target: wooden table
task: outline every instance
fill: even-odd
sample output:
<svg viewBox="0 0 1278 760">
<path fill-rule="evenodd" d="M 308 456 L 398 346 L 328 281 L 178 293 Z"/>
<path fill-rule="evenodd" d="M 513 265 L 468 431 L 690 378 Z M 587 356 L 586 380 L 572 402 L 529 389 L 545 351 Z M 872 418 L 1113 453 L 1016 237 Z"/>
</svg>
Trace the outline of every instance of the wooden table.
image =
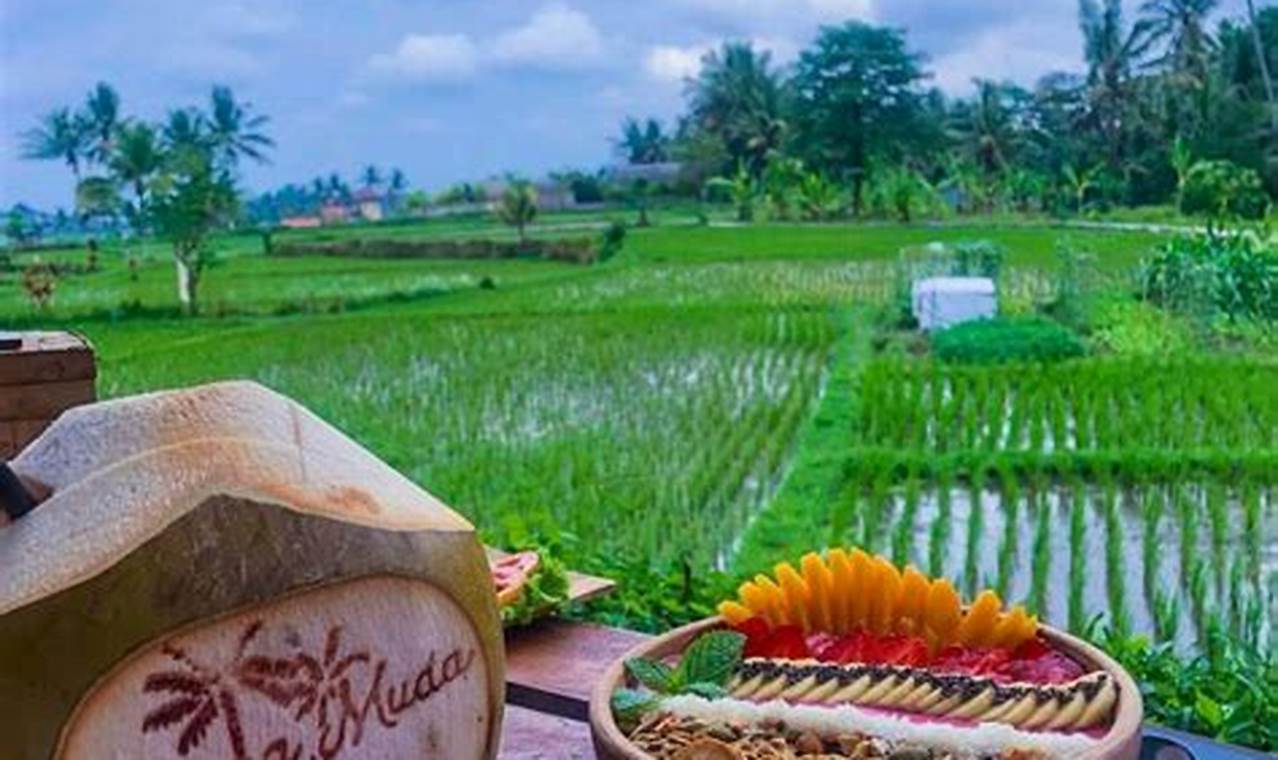
<svg viewBox="0 0 1278 760">
<path fill-rule="evenodd" d="M 507 760 L 573 760 L 595 758 L 587 720 L 589 693 L 609 663 L 649 637 L 644 634 L 589 624 L 549 620 L 507 634 L 507 702 L 500 759 Z M 1194 735 L 1153 726 L 1148 727 L 1141 760 L 1262 760 L 1273 756 L 1216 742 Z"/>
</svg>

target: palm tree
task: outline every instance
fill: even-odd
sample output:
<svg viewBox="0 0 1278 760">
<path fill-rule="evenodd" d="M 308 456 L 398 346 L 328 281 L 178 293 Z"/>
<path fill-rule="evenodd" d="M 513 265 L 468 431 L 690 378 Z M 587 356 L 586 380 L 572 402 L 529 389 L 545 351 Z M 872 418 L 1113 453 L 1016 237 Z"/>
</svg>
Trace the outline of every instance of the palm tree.
<svg viewBox="0 0 1278 760">
<path fill-rule="evenodd" d="M 1176 74 L 1201 86 L 1205 81 L 1214 43 L 1206 27 L 1208 17 L 1218 6 L 1220 0 L 1146 0 L 1141 7 L 1141 12 L 1147 22 L 1147 38 L 1150 45 L 1164 45 L 1163 54 L 1149 63 L 1154 65 L 1167 66 Z"/>
<path fill-rule="evenodd" d="M 500 204 L 497 209 L 497 213 L 502 222 L 517 228 L 520 246 L 526 245 L 526 226 L 534 220 L 537 214 L 537 193 L 531 183 L 525 180 L 515 180 L 510 182 L 504 193 Z"/>
<path fill-rule="evenodd" d="M 1120 166 L 1123 152 L 1122 138 L 1126 114 L 1132 99 L 1132 71 L 1148 51 L 1148 20 L 1140 20 L 1127 30 L 1123 18 L 1121 0 L 1079 0 L 1080 27 L 1084 38 L 1085 59 L 1088 65 L 1088 95 L 1090 120 L 1104 138 L 1111 168 L 1116 169 Z"/>
<path fill-rule="evenodd" d="M 267 162 L 265 151 L 275 145 L 274 141 L 260 130 L 270 120 L 266 115 L 252 113 L 251 104 L 237 101 L 229 86 L 213 86 L 210 103 L 209 128 L 210 143 L 216 158 L 226 166 L 235 166 L 241 158 L 246 157 L 260 163 Z"/>
<path fill-rule="evenodd" d="M 67 108 L 58 108 L 41 117 L 39 126 L 28 130 L 22 134 L 22 158 L 40 160 L 63 160 L 71 170 L 78 185 L 81 174 L 81 163 L 85 156 L 89 138 L 87 127 L 83 120 L 75 115 Z"/>
<path fill-rule="evenodd" d="M 1269 105 L 1272 133 L 1278 139 L 1278 93 L 1275 92 L 1268 63 L 1266 47 L 1262 38 L 1259 21 L 1255 8 L 1254 0 L 1247 0 L 1247 7 L 1252 41 L 1257 59 L 1266 98 Z"/>
<path fill-rule="evenodd" d="M 405 173 L 400 168 L 392 168 L 388 182 L 388 188 L 395 193 L 400 193 L 407 189 L 408 184 Z"/>
<path fill-rule="evenodd" d="M 327 182 L 327 189 L 330 197 L 335 200 L 348 201 L 351 195 L 350 189 L 346 182 L 335 171 L 329 175 Z"/>
<path fill-rule="evenodd" d="M 113 150 L 106 163 L 119 183 L 132 188 L 135 203 L 127 211 L 135 230 L 139 234 L 147 190 L 147 181 L 162 168 L 164 160 L 163 150 L 155 128 L 144 122 L 124 123 L 119 127 Z"/>
<path fill-rule="evenodd" d="M 408 185 L 407 179 L 405 174 L 400 168 L 392 168 L 387 184 L 387 198 L 389 203 L 393 209 L 398 210 L 402 198 L 407 189 Z"/>
<path fill-rule="evenodd" d="M 977 93 L 973 100 L 957 104 L 950 125 L 950 132 L 976 164 L 988 175 L 1000 174 L 1008 169 L 1022 138 L 1021 124 L 1025 105 L 1030 96 L 1015 85 L 998 83 L 988 80 L 976 79 Z"/>
<path fill-rule="evenodd" d="M 646 164 L 659 163 L 668 160 L 670 140 L 663 130 L 661 123 L 655 119 L 649 118 L 643 123 L 632 117 L 627 117 L 622 125 L 622 136 L 616 140 L 616 146 L 625 156 L 629 164 Z"/>
<path fill-rule="evenodd" d="M 762 170 L 770 153 L 780 147 L 787 125 L 783 117 L 783 88 L 777 71 L 772 67 L 770 52 L 758 52 L 748 42 L 728 42 L 720 50 L 707 53 L 703 58 L 700 73 L 688 82 L 688 94 L 693 121 L 697 128 L 718 136 L 726 149 L 731 163 L 737 165 L 744 161 L 753 175 L 757 176 Z"/>
<path fill-rule="evenodd" d="M 382 183 L 382 177 L 380 171 L 375 165 L 369 164 L 364 169 L 361 176 L 365 187 L 370 188 L 374 188 L 378 186 Z"/>
<path fill-rule="evenodd" d="M 104 164 L 108 161 L 120 122 L 119 111 L 119 95 L 107 82 L 98 82 L 86 99 L 83 117 L 92 142 L 87 155 L 94 161 Z"/>
<path fill-rule="evenodd" d="M 167 147 L 177 153 L 206 147 L 211 143 L 207 118 L 196 108 L 181 108 L 170 111 L 162 130 L 163 139 Z"/>
</svg>

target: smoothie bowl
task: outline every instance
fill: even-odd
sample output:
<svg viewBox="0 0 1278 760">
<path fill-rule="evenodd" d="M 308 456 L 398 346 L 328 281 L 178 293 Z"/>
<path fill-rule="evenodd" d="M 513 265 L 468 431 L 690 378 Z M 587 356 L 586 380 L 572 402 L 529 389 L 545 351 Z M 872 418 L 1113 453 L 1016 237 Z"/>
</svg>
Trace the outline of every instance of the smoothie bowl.
<svg viewBox="0 0 1278 760">
<path fill-rule="evenodd" d="M 824 555 L 807 554 L 797 568 L 786 563 L 742 585 L 737 598 L 720 604 L 720 615 L 685 627 L 640 646 L 610 667 L 592 696 L 590 717 L 597 751 L 604 758 L 698 760 L 810 757 L 848 758 L 1045 760 L 1049 758 L 1134 759 L 1139 756 L 1142 701 L 1131 676 L 1100 650 L 1042 624 L 1020 607 L 1005 608 L 998 595 L 986 590 L 966 605 L 947 579 L 930 579 L 910 566 L 901 570 L 882 557 L 834 548 Z"/>
</svg>

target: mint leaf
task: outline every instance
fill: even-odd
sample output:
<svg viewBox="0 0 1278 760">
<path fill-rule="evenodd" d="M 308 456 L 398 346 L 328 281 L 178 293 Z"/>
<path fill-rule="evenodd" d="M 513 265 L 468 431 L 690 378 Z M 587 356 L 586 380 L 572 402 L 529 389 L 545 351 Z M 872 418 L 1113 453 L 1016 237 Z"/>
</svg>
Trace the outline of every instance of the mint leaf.
<svg viewBox="0 0 1278 760">
<path fill-rule="evenodd" d="M 677 687 L 674 670 L 664 663 L 642 658 L 631 658 L 624 662 L 626 670 L 636 681 L 654 691 L 665 694 L 673 693 Z"/>
<path fill-rule="evenodd" d="M 659 700 L 647 693 L 629 689 L 621 689 L 612 694 L 611 705 L 614 714 L 619 722 L 631 723 L 639 720 L 644 713 L 656 708 L 659 704 Z"/>
<path fill-rule="evenodd" d="M 731 631 L 715 631 L 703 635 L 691 644 L 685 652 L 675 675 L 677 680 L 683 684 L 706 683 L 725 686 L 734 671 L 741 661 L 745 638 L 742 634 Z"/>
<path fill-rule="evenodd" d="M 703 682 L 688 684 L 684 690 L 685 693 L 692 694 L 710 700 L 726 698 L 728 694 L 727 690 L 719 684 Z"/>
</svg>

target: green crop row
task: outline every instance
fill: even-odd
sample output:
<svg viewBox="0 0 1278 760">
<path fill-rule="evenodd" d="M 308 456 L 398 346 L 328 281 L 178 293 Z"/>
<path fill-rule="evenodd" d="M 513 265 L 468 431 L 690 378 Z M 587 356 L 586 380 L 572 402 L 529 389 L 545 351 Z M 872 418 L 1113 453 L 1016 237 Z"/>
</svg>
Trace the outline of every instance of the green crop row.
<svg viewBox="0 0 1278 760">
<path fill-rule="evenodd" d="M 856 439 L 866 445 L 935 451 L 1150 449 L 1270 449 L 1278 447 L 1278 365 L 1229 359 L 1177 361 L 1090 359 L 1047 365 L 1008 365 L 993 367 L 948 366 L 926 361 L 883 360 L 870 363 L 863 377 Z"/>
</svg>

